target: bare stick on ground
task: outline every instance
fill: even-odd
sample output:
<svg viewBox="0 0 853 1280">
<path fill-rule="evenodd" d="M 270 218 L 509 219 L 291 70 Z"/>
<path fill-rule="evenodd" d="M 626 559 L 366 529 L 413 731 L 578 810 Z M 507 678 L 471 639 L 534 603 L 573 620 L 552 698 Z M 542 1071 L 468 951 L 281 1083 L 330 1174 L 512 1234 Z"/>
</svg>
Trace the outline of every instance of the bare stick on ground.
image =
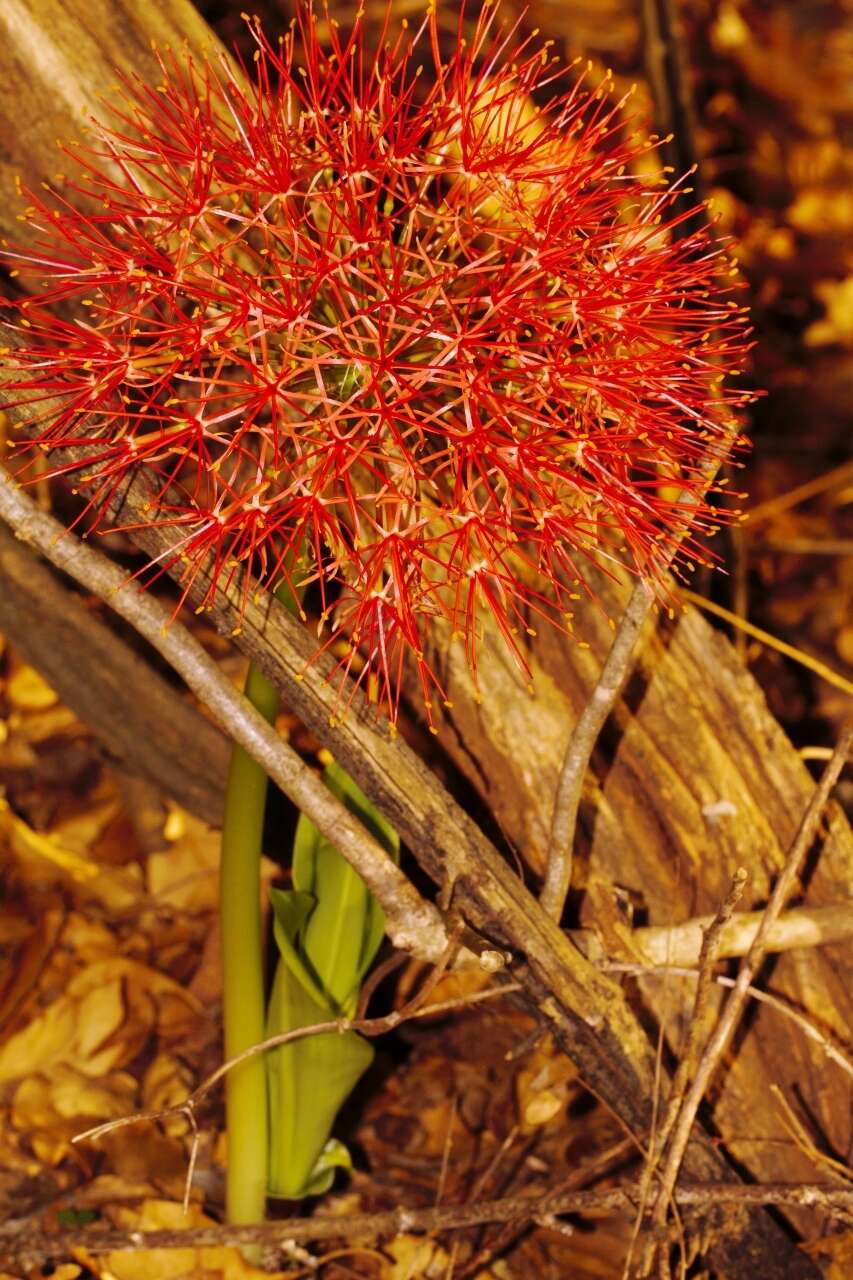
<svg viewBox="0 0 853 1280">
<path fill-rule="evenodd" d="M 772 892 L 751 948 L 741 964 L 733 990 L 698 1064 L 693 1081 L 680 1110 L 661 1175 L 654 1219 L 659 1226 L 664 1222 L 697 1111 L 713 1074 L 737 1026 L 748 998 L 748 991 L 767 954 L 767 939 L 773 923 L 779 916 L 794 887 L 804 860 L 815 838 L 822 816 L 834 787 L 849 757 L 853 740 L 853 726 L 843 731 L 835 751 L 813 795 Z"/>
<path fill-rule="evenodd" d="M 540 900 L 543 909 L 557 922 L 561 918 L 571 883 L 575 830 L 585 774 L 596 742 L 629 674 L 639 635 L 652 608 L 653 600 L 651 589 L 641 582 L 635 587 L 618 628 L 610 651 L 595 687 L 572 733 L 563 763 L 556 793 L 550 831 L 547 870 Z"/>
<path fill-rule="evenodd" d="M 125 572 L 85 545 L 51 516 L 40 511 L 7 474 L 0 470 L 0 517 L 14 529 L 16 536 L 40 550 L 50 562 L 107 603 L 158 650 L 229 733 L 334 844 L 359 873 L 385 910 L 388 935 L 397 947 L 433 961 L 441 957 L 447 946 L 447 932 L 435 907 L 426 903 L 383 849 L 223 675 L 204 649 L 156 600 L 127 579 Z"/>
<path fill-rule="evenodd" d="M 625 1274 L 629 1274 L 630 1259 L 634 1244 L 638 1237 L 656 1167 L 681 1112 L 689 1083 L 692 1077 L 708 1030 L 708 1019 L 714 982 L 714 969 L 719 953 L 723 930 L 730 919 L 745 887 L 748 874 L 740 867 L 734 875 L 728 894 L 705 931 L 698 963 L 697 982 L 692 1012 L 688 1022 L 688 1034 L 673 1078 L 664 1118 L 651 1143 L 641 1183 L 642 1189 Z"/>
<path fill-rule="evenodd" d="M 766 950 L 777 952 L 820 946 L 845 941 L 853 937 L 853 900 L 820 907 L 796 907 L 782 914 L 771 926 L 765 938 Z M 688 968 L 698 966 L 704 933 L 714 920 L 713 916 L 701 916 L 673 925 L 639 927 L 630 933 L 631 946 L 650 969 L 679 967 Z M 763 918 L 763 912 L 737 912 L 721 928 L 718 959 L 744 956 L 749 951 Z M 613 972 L 626 971 L 642 975 L 643 966 L 611 962 L 595 930 L 571 930 L 569 935 L 586 956 Z"/>
<path fill-rule="evenodd" d="M 287 1242 L 392 1238 L 403 1233 L 434 1234 L 441 1231 L 460 1230 L 491 1222 L 535 1222 L 565 1214 L 611 1215 L 635 1208 L 639 1186 L 634 1181 L 604 1190 L 538 1191 L 534 1194 L 458 1206 L 398 1209 L 376 1214 L 320 1215 L 287 1219 L 253 1226 L 206 1225 L 182 1230 L 126 1231 L 94 1228 L 57 1232 L 52 1228 L 40 1238 L 31 1218 L 0 1224 L 0 1247 L 15 1247 L 16 1258 L 26 1257 L 28 1266 L 69 1255 L 71 1249 L 83 1247 L 94 1255 L 120 1250 L 178 1249 L 255 1244 L 281 1249 Z M 680 1186 L 673 1196 L 678 1207 L 702 1209 L 725 1205 L 740 1207 L 776 1206 L 809 1208 L 844 1222 L 853 1222 L 853 1189 L 828 1183 L 775 1183 L 751 1185 L 730 1182 Z"/>
</svg>

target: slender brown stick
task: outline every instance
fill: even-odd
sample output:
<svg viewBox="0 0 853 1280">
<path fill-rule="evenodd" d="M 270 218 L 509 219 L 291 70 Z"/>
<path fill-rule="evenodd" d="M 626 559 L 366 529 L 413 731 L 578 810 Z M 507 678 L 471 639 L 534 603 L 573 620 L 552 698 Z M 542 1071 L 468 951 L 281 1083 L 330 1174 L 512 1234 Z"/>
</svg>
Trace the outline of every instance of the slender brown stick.
<svg viewBox="0 0 853 1280">
<path fill-rule="evenodd" d="M 632 669 L 638 640 L 655 600 L 655 594 L 649 584 L 641 580 L 635 586 L 618 627 L 610 650 L 595 686 L 572 732 L 561 768 L 551 821 L 546 875 L 539 901 L 547 914 L 557 921 L 561 919 L 571 882 L 576 825 L 585 775 L 600 732 L 613 709 Z M 660 568 L 662 575 L 673 562 L 679 546 L 690 526 L 690 504 L 696 505 L 696 498 L 683 490 L 678 500 L 685 505 L 684 523 L 678 536 L 673 538 L 661 562 Z M 706 457 L 700 468 L 707 491 L 724 459 L 723 452 L 715 452 Z"/>
<path fill-rule="evenodd" d="M 723 619 L 737 629 L 767 645 L 810 670 L 830 684 L 849 694 L 853 694 L 853 683 L 835 670 L 806 652 L 784 641 L 720 605 L 682 587 L 680 593 L 682 597 L 703 610 Z"/>
<path fill-rule="evenodd" d="M 805 1036 L 818 1046 L 840 1069 L 853 1079 L 853 1060 L 844 1053 L 805 1015 L 781 998 L 764 991 L 751 984 L 746 991 L 750 998 L 775 1010 L 782 1016 L 796 1023 Z M 696 978 L 698 970 L 690 967 L 663 965 L 648 967 L 617 963 L 603 965 L 604 971 L 628 974 L 637 977 L 672 976 Z M 718 973 L 714 978 L 715 984 L 728 988 L 735 988 L 735 980 Z"/>
<path fill-rule="evenodd" d="M 745 525 L 751 534 L 756 526 L 830 489 L 843 484 L 853 476 L 853 459 L 794 488 L 760 503 L 747 512 Z"/>
<path fill-rule="evenodd" d="M 426 903 L 384 850 L 223 675 L 198 642 L 154 597 L 142 593 L 137 585 L 129 582 L 124 571 L 90 548 L 47 513 L 41 512 L 4 471 L 0 471 L 0 517 L 14 529 L 16 536 L 38 549 L 48 560 L 109 605 L 156 648 L 227 731 L 334 844 L 359 873 L 385 910 L 387 933 L 396 947 L 435 961 L 442 956 L 448 944 L 446 930 L 435 907 Z"/>
<path fill-rule="evenodd" d="M 777 919 L 793 889 L 804 859 L 814 840 L 824 811 L 834 787 L 849 757 L 853 736 L 853 727 L 848 727 L 842 733 L 835 751 L 814 792 L 771 895 L 750 950 L 742 962 L 731 994 L 697 1067 L 694 1079 L 678 1117 L 660 1180 L 658 1205 L 666 1206 L 670 1201 L 696 1114 L 711 1078 L 736 1028 L 748 998 L 748 991 L 767 953 L 767 939 L 773 922 Z"/>
<path fill-rule="evenodd" d="M 425 1016 L 434 1016 L 520 991 L 520 983 L 506 983 L 498 987 L 430 1005 L 423 1004 L 428 992 L 425 988 L 409 1003 L 385 1016 L 373 1018 L 335 1019 L 299 1027 L 268 1037 L 224 1062 L 204 1079 L 185 1099 L 161 1109 L 141 1111 L 102 1123 L 73 1136 L 72 1143 L 95 1140 L 116 1130 L 140 1123 L 160 1122 L 179 1115 L 192 1117 L 208 1093 L 236 1067 L 260 1054 L 300 1040 L 335 1032 L 342 1034 L 352 1031 L 371 1038 L 390 1032 L 406 1021 Z"/>
<path fill-rule="evenodd" d="M 685 1104 L 685 1096 L 707 1035 L 712 992 L 714 985 L 714 968 L 718 958 L 723 929 L 730 919 L 746 885 L 747 873 L 743 868 L 738 868 L 733 877 L 729 891 L 715 916 L 704 933 L 698 968 L 696 988 L 692 1013 L 688 1022 L 688 1035 L 675 1072 L 665 1115 L 644 1171 L 644 1190 L 648 1193 L 655 1169 Z M 669 1205 L 659 1194 L 656 1203 L 656 1226 L 664 1229 Z M 661 1275 L 668 1273 L 668 1253 L 661 1249 Z M 646 1196 L 638 1209 L 637 1228 L 645 1211 Z"/>
<path fill-rule="evenodd" d="M 853 900 L 822 907 L 798 907 L 784 913 L 771 926 L 765 940 L 768 951 L 781 952 L 799 948 L 807 948 L 845 941 L 853 937 Z M 710 916 L 703 916 L 668 926 L 643 926 L 630 933 L 631 948 L 650 969 L 679 967 L 690 968 L 698 964 L 704 932 L 714 919 Z M 737 912 L 722 927 L 719 942 L 718 958 L 741 957 L 749 951 L 763 917 L 763 912 Z M 588 958 L 614 972 L 622 970 L 642 974 L 643 964 L 624 964 L 610 961 L 595 930 L 570 930 L 569 936 Z"/>
<path fill-rule="evenodd" d="M 740 867 L 735 874 L 727 896 L 716 914 L 704 930 L 696 975 L 697 981 L 692 1014 L 688 1022 L 688 1035 L 673 1078 L 665 1114 L 651 1141 L 641 1180 L 641 1195 L 623 1275 L 629 1275 L 633 1252 L 640 1230 L 657 1165 L 682 1108 L 684 1097 L 707 1031 L 708 1013 L 714 976 L 714 968 L 719 952 L 723 929 L 743 892 L 747 876 Z M 648 1252 L 644 1266 L 648 1264 Z"/>
<path fill-rule="evenodd" d="M 90 1228 L 53 1233 L 36 1242 L 38 1232 L 32 1219 L 14 1220 L 0 1225 L 0 1246 L 16 1245 L 16 1257 L 26 1253 L 28 1263 L 65 1256 L 82 1247 L 95 1256 L 118 1250 L 180 1249 L 253 1244 L 283 1248 L 288 1242 L 392 1238 L 402 1233 L 434 1234 L 442 1231 L 461 1230 L 491 1222 L 531 1222 L 567 1214 L 608 1215 L 635 1208 L 639 1188 L 636 1183 L 627 1183 L 604 1190 L 546 1191 L 457 1206 L 418 1208 L 399 1207 L 391 1212 L 293 1218 L 246 1226 L 212 1224 L 180 1230 L 166 1229 L 148 1231 Z M 741 1208 L 773 1205 L 813 1209 L 845 1221 L 853 1215 L 853 1189 L 830 1183 L 775 1183 L 752 1185 L 722 1182 L 677 1187 L 673 1196 L 678 1207 L 709 1208 L 728 1204 Z"/>
<path fill-rule="evenodd" d="M 747 881 L 747 872 L 739 867 L 734 876 L 729 890 L 715 917 L 705 931 L 698 965 L 697 982 L 692 1013 L 688 1021 L 687 1041 L 682 1051 L 673 1079 L 666 1115 L 658 1135 L 658 1152 L 662 1151 L 680 1112 L 686 1091 L 708 1030 L 707 1026 L 714 980 L 714 968 L 718 959 L 723 929 L 732 916 L 734 908 L 742 895 Z"/>
<path fill-rule="evenodd" d="M 547 868 L 540 903 L 547 914 L 557 921 L 561 918 L 571 883 L 575 830 L 586 770 L 599 734 L 614 706 L 629 673 L 638 638 L 653 605 L 654 597 L 651 589 L 641 581 L 634 589 L 597 682 L 572 732 L 561 769 L 551 821 Z"/>
</svg>

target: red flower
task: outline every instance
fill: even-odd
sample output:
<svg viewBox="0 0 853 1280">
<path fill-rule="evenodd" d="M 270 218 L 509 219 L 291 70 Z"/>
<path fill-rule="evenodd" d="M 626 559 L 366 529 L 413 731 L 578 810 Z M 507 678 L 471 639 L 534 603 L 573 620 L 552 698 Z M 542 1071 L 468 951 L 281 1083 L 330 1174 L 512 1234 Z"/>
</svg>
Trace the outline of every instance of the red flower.
<svg viewBox="0 0 853 1280">
<path fill-rule="evenodd" d="M 5 255 L 40 281 L 37 299 L 20 303 L 28 347 L 16 356 L 22 400 L 57 399 L 62 407 L 39 427 L 38 442 L 51 451 L 82 442 L 97 509 L 139 463 L 150 479 L 149 518 L 182 531 L 175 552 L 187 585 L 212 555 L 216 582 L 250 569 L 265 587 L 280 581 L 294 555 L 308 556 L 303 579 L 319 583 L 328 630 L 362 652 L 394 719 L 404 654 L 416 655 L 427 703 L 436 681 L 422 654 L 430 619 L 444 617 L 462 637 L 476 669 L 477 611 L 485 604 L 523 664 L 515 636 L 542 614 L 567 627 L 589 563 L 620 562 L 654 582 L 691 509 L 673 497 L 679 488 L 695 498 L 691 529 L 703 533 L 719 519 L 703 499 L 702 460 L 730 448 L 732 408 L 746 398 L 720 385 L 747 349 L 743 315 L 716 282 L 727 262 L 711 230 L 674 236 L 674 188 L 635 172 L 648 143 L 626 134 L 621 104 L 583 88 L 544 46 L 499 27 L 494 7 L 486 5 L 471 38 L 443 60 L 433 12 L 416 35 L 384 36 L 378 56 L 365 51 L 359 16 L 350 35 L 309 8 L 275 48 L 253 23 L 257 49 L 253 73 L 161 56 L 162 84 L 127 81 L 110 125 L 75 153 L 82 168 L 75 197 L 88 212 L 31 194 L 29 246 Z M 426 41 L 431 73 L 421 78 L 413 50 Z M 702 554 L 689 538 L 678 553 L 682 560 Z"/>
</svg>

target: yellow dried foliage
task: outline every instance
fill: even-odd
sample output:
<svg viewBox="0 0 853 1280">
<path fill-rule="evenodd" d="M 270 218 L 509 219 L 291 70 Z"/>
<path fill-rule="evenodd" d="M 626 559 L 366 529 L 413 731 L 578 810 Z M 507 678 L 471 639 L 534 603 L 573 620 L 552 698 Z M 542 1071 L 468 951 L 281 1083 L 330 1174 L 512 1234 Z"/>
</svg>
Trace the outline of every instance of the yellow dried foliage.
<svg viewBox="0 0 853 1280">
<path fill-rule="evenodd" d="M 128 1072 L 114 1072 L 97 1079 L 92 1079 L 69 1065 L 60 1063 L 47 1072 L 29 1076 L 21 1081 L 13 1096 L 11 1119 L 14 1126 L 27 1136 L 34 1153 L 42 1163 L 55 1167 L 72 1153 L 71 1139 L 83 1129 L 97 1123 L 121 1117 L 134 1109 L 137 1104 L 137 1081 Z"/>
<path fill-rule="evenodd" d="M 64 1063 L 89 1078 L 100 1077 L 132 1061 L 153 1031 L 176 1044 L 187 1033 L 203 1010 L 184 988 L 153 968 L 115 954 L 108 959 L 91 964 L 73 977 L 64 992 L 0 1047 L 0 1084 L 45 1071 Z"/>
<path fill-rule="evenodd" d="M 847 1231 L 837 1235 L 833 1235 L 804 1246 L 804 1251 L 814 1258 L 819 1259 L 825 1269 L 824 1274 L 825 1280 L 848 1280 L 853 1273 L 853 1231 Z"/>
<path fill-rule="evenodd" d="M 247 1263 L 237 1249 L 231 1247 L 113 1251 L 103 1258 L 91 1256 L 81 1249 L 78 1256 L 101 1280 L 192 1280 L 267 1280 L 283 1280 L 286 1273 L 261 1271 Z M 213 1220 L 191 1205 L 185 1214 L 181 1203 L 149 1198 L 138 1208 L 116 1208 L 109 1215 L 116 1226 L 131 1231 L 169 1230 L 176 1231 L 212 1224 Z"/>
<path fill-rule="evenodd" d="M 102 905 L 111 909 L 127 908 L 139 900 L 141 888 L 141 874 L 136 866 L 120 867 L 104 866 L 85 854 L 77 851 L 63 840 L 60 832 L 43 833 L 34 830 L 12 812 L 6 800 L 0 795 L 0 850 L 16 862 L 22 876 L 30 886 L 42 888 L 53 885 L 85 886 L 89 895 L 99 900 Z M 103 830 L 99 822 L 96 829 Z"/>
<path fill-rule="evenodd" d="M 805 342 L 812 347 L 838 344 L 853 350 L 853 274 L 845 279 L 840 281 L 823 281 L 816 285 L 814 292 L 825 307 L 825 316 L 809 326 L 805 334 Z M 851 211 L 850 224 L 853 228 L 853 196 L 851 196 Z"/>
<path fill-rule="evenodd" d="M 185 910 L 213 912 L 217 908 L 218 895 L 219 833 L 182 811 L 173 809 L 167 820 L 164 836 L 171 841 L 169 848 L 149 855 L 146 865 L 146 880 L 149 893 L 161 903 Z"/>
<path fill-rule="evenodd" d="M 451 1273 L 451 1256 L 443 1246 L 420 1236 L 400 1235 L 383 1248 L 391 1260 L 380 1271 L 381 1280 L 442 1280 Z M 504 1263 L 498 1261 L 475 1273 L 474 1280 L 507 1280 L 511 1273 Z"/>
<path fill-rule="evenodd" d="M 551 1037 L 547 1036 L 526 1059 L 516 1078 L 515 1087 L 519 1126 L 523 1132 L 528 1132 L 547 1124 L 562 1114 L 574 1090 L 577 1074 L 575 1067 L 564 1055 L 556 1052 Z"/>
<path fill-rule="evenodd" d="M 35 669 L 22 663 L 15 663 L 6 681 L 6 694 L 11 707 L 19 711 L 42 711 L 52 707 L 58 702 L 58 696 L 52 688 Z"/>
</svg>

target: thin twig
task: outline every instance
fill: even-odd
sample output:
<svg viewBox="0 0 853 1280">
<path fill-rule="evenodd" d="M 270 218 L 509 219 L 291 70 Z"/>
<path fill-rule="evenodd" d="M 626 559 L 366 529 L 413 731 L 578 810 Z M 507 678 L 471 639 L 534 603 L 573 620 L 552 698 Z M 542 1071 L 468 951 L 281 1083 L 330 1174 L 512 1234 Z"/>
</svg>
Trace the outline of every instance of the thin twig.
<svg viewBox="0 0 853 1280">
<path fill-rule="evenodd" d="M 801 1012 L 778 996 L 768 993 L 750 984 L 747 988 L 747 996 L 759 1003 L 763 1003 L 791 1021 L 795 1022 L 804 1035 L 819 1047 L 832 1062 L 853 1079 L 853 1060 L 848 1056 Z M 666 975 L 693 978 L 697 977 L 697 969 L 689 967 L 662 965 L 648 967 L 619 963 L 602 965 L 605 971 L 639 977 L 649 977 Z M 720 986 L 734 988 L 737 980 L 718 974 L 714 980 Z"/>
<path fill-rule="evenodd" d="M 655 603 L 655 591 L 644 579 L 636 583 L 617 629 L 613 642 L 595 686 L 572 732 L 562 764 L 556 792 L 549 836 L 546 875 L 539 901 L 547 914 L 557 921 L 561 919 L 571 884 L 576 825 L 585 776 L 598 736 L 612 711 L 632 669 L 639 637 Z M 681 530 L 670 542 L 658 565 L 662 575 L 670 567 L 690 526 L 690 505 L 697 502 L 696 496 L 682 490 L 677 501 L 686 507 Z M 724 460 L 725 448 L 706 456 L 699 469 L 707 492 Z M 682 592 L 687 598 L 694 599 L 691 592 Z"/>
<path fill-rule="evenodd" d="M 758 504 L 746 513 L 744 526 L 751 534 L 757 525 L 774 517 L 832 488 L 846 483 L 853 475 L 853 459 L 794 488 Z"/>
<path fill-rule="evenodd" d="M 633 1249 L 638 1238 L 656 1168 L 681 1111 L 687 1089 L 708 1030 L 708 1019 L 714 975 L 714 967 L 718 959 L 723 930 L 743 892 L 747 878 L 746 870 L 739 868 L 734 875 L 729 891 L 719 909 L 704 931 L 696 976 L 697 982 L 692 1013 L 688 1023 L 688 1036 L 674 1075 L 664 1117 L 649 1146 L 649 1151 L 641 1180 L 641 1196 L 629 1250 L 623 1274 L 629 1275 Z M 663 1221 L 657 1222 L 657 1227 L 665 1224 L 665 1211 Z M 642 1270 L 649 1264 L 647 1256 Z"/>
<path fill-rule="evenodd" d="M 545 1192 L 551 1197 L 560 1193 L 578 1190 L 598 1180 L 623 1164 L 635 1154 L 634 1142 L 629 1138 L 624 1138 L 577 1166 L 553 1188 Z M 466 1280 L 470 1277 L 483 1275 L 494 1258 L 507 1252 L 512 1245 L 532 1225 L 526 1219 L 505 1224 L 479 1247 L 475 1253 L 467 1259 L 459 1272 L 457 1280 Z M 545 1213 L 532 1223 L 565 1233 L 570 1224 L 564 1223 L 553 1213 Z M 476 1202 L 487 1182 L 481 1177 L 476 1186 L 480 1189 L 469 1197 L 469 1202 Z"/>
<path fill-rule="evenodd" d="M 424 993 L 420 992 L 409 1004 L 384 1016 L 370 1019 L 335 1019 L 300 1027 L 269 1037 L 227 1060 L 206 1077 L 185 1099 L 161 1109 L 140 1111 L 99 1124 L 74 1136 L 72 1142 L 94 1141 L 110 1132 L 136 1124 L 160 1122 L 178 1115 L 189 1117 L 195 1113 L 206 1096 L 232 1069 L 257 1055 L 293 1042 L 319 1035 L 352 1031 L 368 1037 L 376 1037 L 392 1031 L 405 1021 L 425 1016 L 434 1016 L 522 990 L 520 984 L 509 982 L 501 986 L 430 1005 L 423 1006 Z"/>
<path fill-rule="evenodd" d="M 774 887 L 750 950 L 742 962 L 731 994 L 701 1058 L 692 1084 L 679 1114 L 660 1179 L 659 1202 L 668 1203 L 672 1195 L 697 1111 L 713 1074 L 735 1030 L 748 998 L 749 988 L 767 953 L 766 940 L 773 922 L 777 919 L 793 889 L 804 859 L 813 842 L 832 791 L 849 757 L 853 736 L 853 727 L 848 727 L 842 733 L 834 754 L 813 794 L 783 867 Z"/>
<path fill-rule="evenodd" d="M 391 1212 L 290 1218 L 256 1225 L 206 1225 L 183 1230 L 165 1229 L 148 1231 L 89 1228 L 52 1232 L 35 1245 L 39 1233 L 32 1219 L 14 1220 L 0 1225 L 0 1244 L 15 1244 L 34 1261 L 67 1256 L 72 1249 L 83 1247 L 94 1256 L 115 1251 L 196 1248 L 251 1244 L 284 1247 L 288 1242 L 392 1238 L 400 1234 L 434 1234 L 442 1231 L 461 1230 L 491 1222 L 533 1222 L 544 1217 L 570 1214 L 607 1215 L 635 1208 L 639 1188 L 634 1181 L 603 1190 L 546 1191 L 457 1206 L 418 1208 L 399 1207 Z M 826 1183 L 774 1183 L 754 1185 L 726 1182 L 679 1186 L 673 1195 L 679 1207 L 700 1209 L 729 1204 L 742 1208 L 772 1205 L 815 1209 L 845 1221 L 853 1216 L 853 1189 Z"/>
<path fill-rule="evenodd" d="M 793 538 L 770 538 L 762 539 L 759 544 L 760 549 L 797 555 L 806 555 L 849 556 L 853 555 L 853 539 L 792 537 Z"/>
<path fill-rule="evenodd" d="M 88 547 L 50 515 L 40 511 L 5 472 L 0 469 L 0 517 L 8 523 L 18 537 L 36 548 L 52 563 L 105 602 L 150 642 L 180 675 L 236 743 L 240 744 L 357 870 L 386 912 L 386 930 L 395 946 L 434 961 L 444 955 L 448 942 L 445 927 L 435 907 L 425 902 L 387 853 L 293 750 L 231 684 L 193 636 L 152 596 L 141 592 L 120 568 Z"/>
<path fill-rule="evenodd" d="M 612 710 L 629 673 L 638 638 L 655 600 L 651 588 L 644 582 L 639 582 L 634 589 L 597 682 L 572 732 L 562 766 L 554 803 L 549 839 L 547 869 L 540 902 L 545 912 L 557 921 L 561 918 L 571 882 L 576 822 L 587 767 L 600 732 Z"/>
<path fill-rule="evenodd" d="M 802 650 L 788 643 L 721 606 L 685 588 L 681 588 L 680 593 L 683 598 L 701 609 L 718 617 L 762 643 L 786 656 L 811 671 L 830 684 L 849 694 L 853 694 L 853 682 L 846 678 L 824 663 Z"/>
<path fill-rule="evenodd" d="M 799 948 L 809 948 L 849 940 L 853 935 L 853 900 L 824 907 L 798 907 L 784 913 L 772 924 L 766 939 L 767 951 L 783 952 Z M 629 939 L 632 950 L 648 968 L 693 967 L 698 963 L 704 933 L 714 917 L 702 915 L 675 925 L 641 927 L 632 931 Z M 722 928 L 719 944 L 718 959 L 740 957 L 749 951 L 763 916 L 763 912 L 738 912 Z M 642 974 L 644 964 L 611 962 L 595 930 L 569 930 L 569 936 L 587 957 L 610 972 L 623 971 Z M 821 759 L 832 758 L 830 753 Z"/>
<path fill-rule="evenodd" d="M 659 134 L 665 135 L 660 143 L 666 163 L 678 174 L 695 173 L 693 192 L 683 192 L 679 204 L 683 210 L 694 212 L 702 197 L 701 191 L 695 191 L 700 179 L 698 172 L 699 153 L 696 143 L 696 113 L 692 90 L 690 72 L 679 10 L 675 0 L 642 0 L 641 7 L 644 63 L 655 104 L 655 125 Z"/>
<path fill-rule="evenodd" d="M 693 1009 L 688 1026 L 688 1036 L 675 1072 L 665 1117 L 656 1139 L 655 1148 L 646 1169 L 646 1185 L 650 1187 L 651 1177 L 685 1106 L 688 1086 L 694 1075 L 704 1042 L 709 1032 L 709 1014 L 711 1010 L 711 994 L 714 984 L 714 968 L 718 958 L 723 929 L 732 916 L 734 909 L 743 893 L 748 877 L 744 868 L 738 868 L 734 875 L 727 895 L 704 935 L 699 961 Z M 665 1228 L 669 1205 L 661 1192 L 657 1197 L 654 1223 L 657 1228 Z"/>
<path fill-rule="evenodd" d="M 714 984 L 714 969 L 718 959 L 723 931 L 743 893 L 748 877 L 744 868 L 738 868 L 733 877 L 730 888 L 715 917 L 705 931 L 698 965 L 697 982 L 692 1013 L 689 1020 L 687 1040 L 674 1075 L 667 1107 L 667 1113 L 658 1136 L 659 1150 L 663 1149 L 679 1113 L 708 1029 L 707 1025 L 711 1002 L 711 994 Z"/>
<path fill-rule="evenodd" d="M 782 1113 L 784 1127 L 788 1130 L 798 1150 L 814 1163 L 837 1177 L 845 1184 L 849 1186 L 853 1183 L 853 1174 L 847 1165 L 820 1150 L 777 1083 L 771 1083 L 770 1089 Z"/>
</svg>

